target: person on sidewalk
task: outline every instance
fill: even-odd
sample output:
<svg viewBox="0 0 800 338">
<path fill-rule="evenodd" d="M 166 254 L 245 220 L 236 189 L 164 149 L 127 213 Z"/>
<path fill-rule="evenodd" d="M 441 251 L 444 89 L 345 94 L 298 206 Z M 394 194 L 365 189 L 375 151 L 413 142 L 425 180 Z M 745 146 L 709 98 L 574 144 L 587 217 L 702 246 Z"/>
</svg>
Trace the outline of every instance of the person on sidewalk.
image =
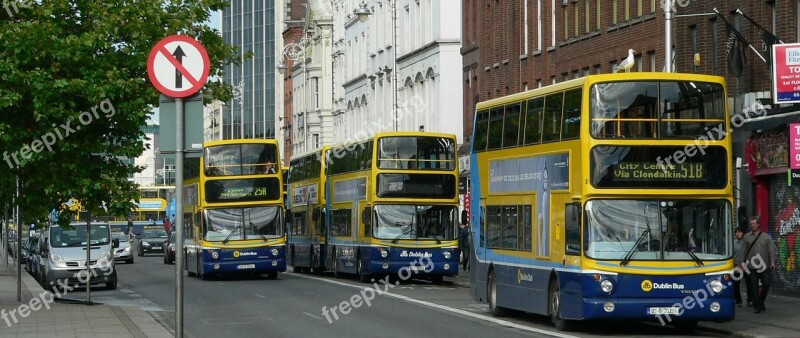
<svg viewBox="0 0 800 338">
<path fill-rule="evenodd" d="M 460 229 L 459 234 L 459 246 L 461 250 L 461 255 L 463 262 L 462 261 L 463 266 L 463 270 L 469 271 L 470 248 L 469 235 L 469 227 L 465 224 L 459 224 Z"/>
<path fill-rule="evenodd" d="M 734 254 L 735 266 L 741 266 L 742 262 L 740 257 L 742 245 L 744 234 L 744 229 L 738 227 L 735 229 L 734 250 Z M 740 285 L 741 279 L 734 279 L 734 286 L 735 302 L 738 307 L 742 306 L 741 288 Z M 747 301 L 750 303 L 751 299 L 749 295 L 749 288 L 747 289 L 748 295 Z M 749 283 L 745 284 L 749 286 Z"/>
<path fill-rule="evenodd" d="M 740 254 L 740 261 L 747 267 L 743 269 L 747 274 L 749 294 L 752 298 L 756 314 L 766 310 L 764 303 L 769 290 L 771 271 L 775 268 L 776 258 L 776 253 L 772 246 L 770 236 L 761 231 L 760 219 L 757 215 L 750 218 L 750 228 L 751 232 L 744 236 L 742 251 Z M 759 280 L 761 283 L 761 291 L 758 290 Z"/>
</svg>

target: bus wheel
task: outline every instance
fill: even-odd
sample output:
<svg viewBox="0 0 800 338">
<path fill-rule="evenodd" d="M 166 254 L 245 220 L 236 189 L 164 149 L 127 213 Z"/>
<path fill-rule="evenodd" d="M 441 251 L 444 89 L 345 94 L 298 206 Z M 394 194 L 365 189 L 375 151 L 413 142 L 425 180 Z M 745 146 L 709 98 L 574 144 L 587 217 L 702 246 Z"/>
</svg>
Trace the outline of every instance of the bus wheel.
<svg viewBox="0 0 800 338">
<path fill-rule="evenodd" d="M 431 280 L 432 284 L 437 285 L 442 285 L 443 283 L 443 276 L 441 275 L 433 275 L 435 276 L 431 276 Z"/>
<path fill-rule="evenodd" d="M 184 269 L 186 270 L 189 277 L 195 277 L 196 275 L 196 273 L 190 271 L 190 269 L 188 269 L 188 257 L 187 252 L 188 251 L 184 250 L 183 261 L 184 259 Z"/>
<path fill-rule="evenodd" d="M 693 333 L 696 329 L 698 325 L 698 321 L 675 321 L 673 324 L 676 329 L 677 330 L 681 333 L 686 334 Z"/>
<path fill-rule="evenodd" d="M 368 283 L 371 279 L 371 275 L 367 273 L 365 274 L 363 270 L 362 262 L 359 258 L 357 261 L 357 273 L 360 281 L 364 283 Z"/>
<path fill-rule="evenodd" d="M 266 273 L 267 279 L 273 280 L 278 278 L 278 272 L 276 271 L 269 271 Z"/>
<path fill-rule="evenodd" d="M 571 322 L 562 318 L 561 316 L 560 297 L 560 287 L 558 282 L 555 278 L 550 281 L 549 292 L 549 299 L 548 314 L 551 321 L 554 325 L 559 331 L 569 331 Z"/>
<path fill-rule="evenodd" d="M 325 268 L 323 267 L 313 267 L 312 269 L 313 273 L 317 275 L 321 275 L 325 272 Z"/>
<path fill-rule="evenodd" d="M 505 308 L 497 305 L 497 284 L 494 269 L 489 273 L 488 284 L 487 297 L 491 314 L 496 317 L 500 317 L 505 316 L 507 312 Z"/>
</svg>

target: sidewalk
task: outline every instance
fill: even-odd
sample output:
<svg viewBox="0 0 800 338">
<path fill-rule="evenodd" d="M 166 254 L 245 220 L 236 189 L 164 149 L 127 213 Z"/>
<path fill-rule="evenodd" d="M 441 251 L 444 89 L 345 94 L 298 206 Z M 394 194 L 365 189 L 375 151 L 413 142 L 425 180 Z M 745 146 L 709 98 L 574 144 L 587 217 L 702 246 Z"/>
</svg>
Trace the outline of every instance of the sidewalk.
<svg viewBox="0 0 800 338">
<path fill-rule="evenodd" d="M 736 307 L 736 317 L 734 321 L 722 323 L 700 322 L 698 331 L 707 331 L 735 337 L 800 337 L 800 298 L 770 295 L 765 303 L 768 311 L 757 314 L 753 313 L 754 309 L 744 305 L 740 308 Z M 459 265 L 459 275 L 455 277 L 444 278 L 456 286 L 466 288 L 470 288 L 470 271 L 464 271 Z"/>
<path fill-rule="evenodd" d="M 0 261 L 0 311 L 7 317 L 0 317 L 0 337 L 33 337 L 56 336 L 91 337 L 101 336 L 116 337 L 173 337 L 169 332 L 138 307 L 123 307 L 103 305 L 96 305 L 49 303 L 49 308 L 40 303 L 40 299 L 51 300 L 51 295 L 40 296 L 47 292 L 22 268 L 22 306 L 17 301 L 15 267 L 10 261 L 7 269 Z M 14 310 L 14 316 L 8 315 Z M 21 314 L 28 315 L 23 318 Z"/>
</svg>

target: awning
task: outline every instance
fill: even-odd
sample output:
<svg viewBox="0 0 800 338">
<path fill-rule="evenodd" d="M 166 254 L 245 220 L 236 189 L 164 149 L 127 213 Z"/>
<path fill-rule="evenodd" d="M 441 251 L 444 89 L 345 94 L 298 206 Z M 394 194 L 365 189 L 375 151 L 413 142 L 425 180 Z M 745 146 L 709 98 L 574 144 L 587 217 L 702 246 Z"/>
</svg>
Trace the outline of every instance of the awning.
<svg viewBox="0 0 800 338">
<path fill-rule="evenodd" d="M 742 126 L 735 129 L 739 130 L 753 131 L 760 130 L 765 130 L 774 128 L 796 122 L 800 122 L 800 108 L 796 104 L 791 106 L 774 109 L 767 109 L 767 113 L 763 116 L 742 119 L 744 122 Z M 734 116 L 733 122 L 740 119 Z"/>
</svg>

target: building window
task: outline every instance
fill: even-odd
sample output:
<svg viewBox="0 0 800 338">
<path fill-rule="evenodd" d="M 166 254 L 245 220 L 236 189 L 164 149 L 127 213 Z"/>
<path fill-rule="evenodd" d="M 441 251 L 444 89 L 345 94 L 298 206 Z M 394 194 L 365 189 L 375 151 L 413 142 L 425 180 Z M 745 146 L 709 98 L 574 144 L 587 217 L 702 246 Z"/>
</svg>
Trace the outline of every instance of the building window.
<svg viewBox="0 0 800 338">
<path fill-rule="evenodd" d="M 613 0 L 612 3 L 612 24 L 617 24 L 618 22 L 618 0 Z"/>
<path fill-rule="evenodd" d="M 314 147 L 314 149 L 316 149 L 320 148 L 320 145 L 319 134 L 312 134 L 312 139 Z"/>
<path fill-rule="evenodd" d="M 557 81 L 555 76 L 551 76 L 551 84 L 556 84 L 557 82 L 555 81 Z"/>
<path fill-rule="evenodd" d="M 590 23 L 591 17 L 591 10 L 590 12 L 591 5 L 590 0 L 585 0 L 585 33 L 589 33 L 591 29 L 591 21 Z"/>
<path fill-rule="evenodd" d="M 651 13 L 655 13 L 656 9 L 656 0 L 651 0 L 650 4 L 651 8 Z"/>
<path fill-rule="evenodd" d="M 602 73 L 601 64 L 600 66 L 599 64 L 594 66 L 594 70 L 595 74 L 600 74 Z"/>
<path fill-rule="evenodd" d="M 643 0 L 638 0 L 637 6 L 637 17 L 641 17 L 643 14 Z"/>
<path fill-rule="evenodd" d="M 648 51 L 648 56 L 650 64 L 650 71 L 652 72 L 656 72 L 656 55 L 655 51 L 650 51 L 649 53 Z"/>
<path fill-rule="evenodd" d="M 539 79 L 537 81 L 537 88 L 541 88 L 543 86 L 542 81 L 543 80 Z"/>
<path fill-rule="evenodd" d="M 552 35 L 551 40 L 551 47 L 555 47 L 556 43 L 556 0 L 552 0 L 551 3 L 551 31 Z"/>
<path fill-rule="evenodd" d="M 691 44 L 691 53 L 692 67 L 692 71 L 696 73 L 698 69 L 697 65 L 694 61 L 696 56 L 698 52 L 697 47 L 698 49 L 698 43 L 697 26 L 695 25 L 691 25 L 690 27 L 689 25 Z"/>
<path fill-rule="evenodd" d="M 637 67 L 637 71 L 640 72 L 644 71 L 643 70 L 642 59 L 642 55 L 637 55 L 639 56 L 634 56 L 635 60 L 635 63 Z"/>
<path fill-rule="evenodd" d="M 311 79 L 314 87 L 314 97 L 315 107 L 316 109 L 320 109 L 321 107 L 320 82 L 318 77 L 315 77 Z"/>
<path fill-rule="evenodd" d="M 523 1 L 523 46 L 522 55 L 528 55 L 529 35 L 529 14 L 528 1 Z"/>
<path fill-rule="evenodd" d="M 617 61 L 612 61 L 610 64 L 610 73 L 614 73 L 616 69 L 618 64 Z"/>
<path fill-rule="evenodd" d="M 625 21 L 629 21 L 630 19 L 630 0 L 623 0 L 625 1 L 624 8 L 625 13 L 624 14 Z"/>
<path fill-rule="evenodd" d="M 587 67 L 583 69 L 583 76 L 589 76 L 590 74 L 590 68 Z"/>
<path fill-rule="evenodd" d="M 578 3 L 575 3 L 574 6 L 574 35 L 577 36 L 580 34 L 579 23 L 580 22 L 579 7 Z"/>
<path fill-rule="evenodd" d="M 542 50 L 542 16 L 541 12 L 542 8 L 541 0 L 537 0 L 537 50 L 540 51 Z"/>
<path fill-rule="evenodd" d="M 564 40 L 567 40 L 569 37 L 569 12 L 568 10 L 565 6 L 563 9 L 563 18 L 564 36 Z"/>
<path fill-rule="evenodd" d="M 712 38 L 712 67 L 713 69 L 711 73 L 716 74 L 718 70 L 718 62 L 717 58 L 718 56 L 717 51 L 718 45 L 717 40 L 718 42 L 718 23 L 716 19 L 711 22 Z"/>
</svg>

